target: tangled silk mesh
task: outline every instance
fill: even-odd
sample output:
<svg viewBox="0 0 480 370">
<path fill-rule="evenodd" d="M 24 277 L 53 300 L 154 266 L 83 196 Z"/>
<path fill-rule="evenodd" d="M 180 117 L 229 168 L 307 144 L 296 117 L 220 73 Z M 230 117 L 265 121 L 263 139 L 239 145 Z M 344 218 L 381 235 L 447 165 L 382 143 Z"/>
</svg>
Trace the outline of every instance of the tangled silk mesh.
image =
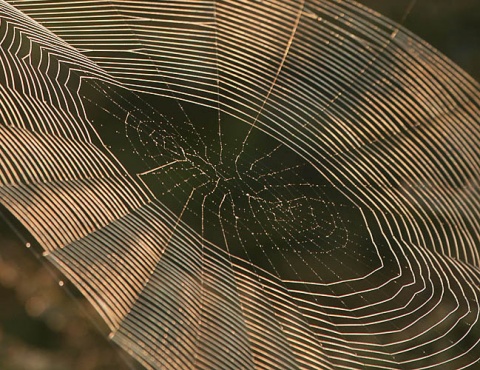
<svg viewBox="0 0 480 370">
<path fill-rule="evenodd" d="M 202 1 L 1 0 L 0 5 L 0 201 L 38 241 L 46 257 L 90 300 L 108 325 L 111 338 L 150 369 L 414 369 L 427 368 L 458 369 L 475 366 L 480 356 L 479 291 L 480 88 L 477 83 L 435 50 L 398 25 L 353 2 L 324 0 L 232 1 Z"/>
</svg>

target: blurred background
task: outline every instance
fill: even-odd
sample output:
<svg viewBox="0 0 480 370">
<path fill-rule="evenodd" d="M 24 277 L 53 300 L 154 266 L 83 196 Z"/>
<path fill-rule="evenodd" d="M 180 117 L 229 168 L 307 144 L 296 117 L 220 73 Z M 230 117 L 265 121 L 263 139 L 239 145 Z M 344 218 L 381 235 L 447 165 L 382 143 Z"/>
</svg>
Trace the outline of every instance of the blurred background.
<svg viewBox="0 0 480 370">
<path fill-rule="evenodd" d="M 480 80 L 480 1 L 476 0 L 397 0 L 393 1 L 377 0 L 361 0 L 359 2 L 401 24 L 439 50 L 478 81 Z"/>
<path fill-rule="evenodd" d="M 5 219 L 0 216 L 0 370 L 51 370 L 136 369 L 141 367 L 113 344 L 108 341 L 106 329 L 97 315 L 74 288 L 66 282 L 61 286 L 61 276 L 44 264 L 35 252 L 35 244 L 28 250 L 25 245 L 34 241 L 21 239 Z M 415 33 L 438 49 L 459 65 L 476 80 L 480 82 L 480 0 L 397 0 L 393 1 L 377 0 L 363 0 L 362 3 L 398 22 Z"/>
</svg>

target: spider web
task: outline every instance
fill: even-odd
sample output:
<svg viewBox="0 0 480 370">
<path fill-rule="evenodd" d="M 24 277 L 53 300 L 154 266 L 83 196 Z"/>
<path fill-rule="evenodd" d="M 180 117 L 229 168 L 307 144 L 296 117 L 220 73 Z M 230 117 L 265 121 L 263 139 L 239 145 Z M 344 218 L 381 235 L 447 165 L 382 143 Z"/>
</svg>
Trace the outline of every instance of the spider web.
<svg viewBox="0 0 480 370">
<path fill-rule="evenodd" d="M 414 369 L 439 367 L 457 369 L 473 366 L 479 359 L 478 297 L 479 277 L 479 85 L 427 44 L 394 23 L 351 1 L 56 1 L 0 1 L 0 59 L 0 202 L 23 224 L 44 249 L 46 258 L 63 272 L 92 303 L 109 326 L 110 337 L 149 368 L 313 369 L 346 368 Z"/>
</svg>

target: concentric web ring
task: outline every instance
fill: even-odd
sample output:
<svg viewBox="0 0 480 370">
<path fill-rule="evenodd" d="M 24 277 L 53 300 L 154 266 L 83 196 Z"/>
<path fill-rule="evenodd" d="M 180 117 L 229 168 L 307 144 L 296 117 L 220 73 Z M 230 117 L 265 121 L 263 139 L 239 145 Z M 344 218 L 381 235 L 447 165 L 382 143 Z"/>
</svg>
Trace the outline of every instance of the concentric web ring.
<svg viewBox="0 0 480 370">
<path fill-rule="evenodd" d="M 356 3 L 324 1 L 64 1 L 26 0 L 1 2 L 0 68 L 0 202 L 24 225 L 45 251 L 45 257 L 69 278 L 93 304 L 109 327 L 110 337 L 149 368 L 314 369 L 345 368 L 413 369 L 439 367 L 457 369 L 473 366 L 479 359 L 478 299 L 479 275 L 479 84 L 408 31 Z"/>
</svg>

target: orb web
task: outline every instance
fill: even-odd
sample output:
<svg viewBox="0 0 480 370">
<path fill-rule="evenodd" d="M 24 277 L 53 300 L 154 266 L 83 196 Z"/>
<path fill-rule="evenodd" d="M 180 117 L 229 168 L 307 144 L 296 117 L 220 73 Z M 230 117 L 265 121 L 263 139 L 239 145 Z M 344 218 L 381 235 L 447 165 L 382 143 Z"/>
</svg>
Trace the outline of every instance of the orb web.
<svg viewBox="0 0 480 370">
<path fill-rule="evenodd" d="M 393 22 L 353 2 L 312 1 L 63 1 L 1 1 L 0 138 L 0 202 L 23 224 L 44 249 L 46 259 L 59 268 L 95 306 L 110 329 L 110 337 L 149 368 L 390 368 L 465 368 L 478 362 L 479 202 L 479 84 L 421 40 Z"/>
</svg>

